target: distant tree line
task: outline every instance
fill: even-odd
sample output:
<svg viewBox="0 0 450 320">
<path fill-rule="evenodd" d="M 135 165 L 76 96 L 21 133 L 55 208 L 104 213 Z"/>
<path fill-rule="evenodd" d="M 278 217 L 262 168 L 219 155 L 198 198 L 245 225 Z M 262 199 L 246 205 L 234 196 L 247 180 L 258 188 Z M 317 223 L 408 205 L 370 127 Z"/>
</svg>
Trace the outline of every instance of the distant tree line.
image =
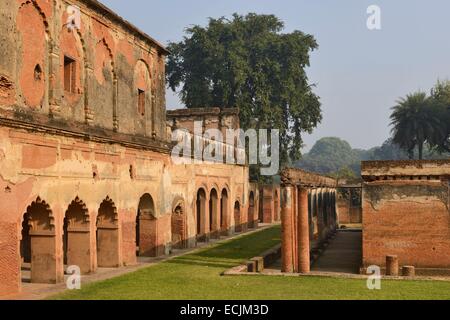
<svg viewBox="0 0 450 320">
<path fill-rule="evenodd" d="M 393 108 L 391 116 L 392 136 L 380 146 L 367 150 L 353 149 L 348 142 L 336 137 L 329 137 L 318 140 L 311 150 L 299 161 L 295 162 L 295 166 L 308 170 L 341 178 L 360 178 L 360 161 L 377 160 L 439 159 L 450 159 L 450 81 L 438 81 L 428 94 L 424 92 L 416 92 L 399 99 Z"/>
<path fill-rule="evenodd" d="M 348 142 L 336 137 L 328 137 L 318 140 L 309 153 L 306 153 L 300 161 L 295 162 L 295 166 L 310 171 L 316 172 L 343 179 L 356 179 L 360 177 L 361 173 L 361 161 L 390 160 L 406 160 L 411 159 L 411 155 L 416 156 L 419 152 L 417 146 L 411 153 L 394 143 L 392 139 L 388 139 L 382 146 L 372 148 L 368 150 L 357 149 L 353 149 Z M 442 152 L 425 144 L 423 151 L 423 159 L 445 159 L 450 157 L 450 153 Z"/>
</svg>

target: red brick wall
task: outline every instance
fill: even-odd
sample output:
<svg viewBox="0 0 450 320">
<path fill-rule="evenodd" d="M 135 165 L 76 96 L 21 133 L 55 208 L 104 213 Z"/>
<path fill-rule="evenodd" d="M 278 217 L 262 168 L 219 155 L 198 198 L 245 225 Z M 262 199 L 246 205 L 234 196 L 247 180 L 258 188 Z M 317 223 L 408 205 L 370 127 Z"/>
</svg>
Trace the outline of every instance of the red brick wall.
<svg viewBox="0 0 450 320">
<path fill-rule="evenodd" d="M 447 183 L 424 181 L 387 181 L 369 183 L 364 186 L 363 203 L 363 258 L 364 266 L 374 265 L 385 266 L 385 255 L 398 255 L 400 265 L 411 265 L 421 268 L 450 268 L 450 213 L 448 207 L 449 188 Z"/>
<path fill-rule="evenodd" d="M 10 293 L 15 293 L 20 290 L 19 255 L 17 243 L 18 243 L 17 225 L 14 223 L 9 223 L 0 221 L 0 296 Z"/>
</svg>

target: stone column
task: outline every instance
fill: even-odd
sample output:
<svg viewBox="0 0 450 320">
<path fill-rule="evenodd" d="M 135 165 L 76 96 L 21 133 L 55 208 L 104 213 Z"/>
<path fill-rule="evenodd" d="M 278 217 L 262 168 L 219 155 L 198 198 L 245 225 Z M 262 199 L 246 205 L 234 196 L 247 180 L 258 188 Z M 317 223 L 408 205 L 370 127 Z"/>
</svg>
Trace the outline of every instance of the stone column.
<svg viewBox="0 0 450 320">
<path fill-rule="evenodd" d="M 318 232 L 318 240 L 320 244 L 324 239 L 323 237 L 324 231 L 324 204 L 323 189 L 318 187 L 317 192 L 317 206 L 318 212 L 317 216 Z"/>
<path fill-rule="evenodd" d="M 337 207 L 336 209 L 337 201 L 337 191 L 335 188 L 333 192 L 332 210 L 332 211 L 334 227 L 334 230 L 335 232 L 338 226 L 337 215 Z"/>
<path fill-rule="evenodd" d="M 292 192 L 292 198 L 293 208 L 292 212 L 293 216 L 293 225 L 292 230 L 293 228 L 292 237 L 293 255 L 293 259 L 294 273 L 298 273 L 299 268 L 298 253 L 298 231 L 297 233 L 298 227 L 298 211 L 299 205 L 298 190 L 297 186 L 294 186 Z"/>
<path fill-rule="evenodd" d="M 62 82 L 60 78 L 60 49 L 58 44 L 54 41 L 50 41 L 49 46 L 50 44 L 49 65 L 49 79 L 48 88 L 49 110 L 49 114 L 53 117 L 59 116 L 61 110 L 62 96 L 63 94 L 61 86 Z"/>
<path fill-rule="evenodd" d="M 399 263 L 398 256 L 392 255 L 386 257 L 386 275 L 391 276 L 398 276 L 399 274 Z"/>
<path fill-rule="evenodd" d="M 413 266 L 403 266 L 402 269 L 402 276 L 407 277 L 415 277 L 415 267 Z"/>
<path fill-rule="evenodd" d="M 281 193 L 282 197 L 282 272 L 287 273 L 291 273 L 294 271 L 293 260 L 293 200 L 292 197 L 293 186 L 287 185 L 282 187 Z"/>
<path fill-rule="evenodd" d="M 317 190 L 313 189 L 311 191 L 311 215 L 310 234 L 310 239 L 311 241 L 314 240 L 314 233 L 315 229 L 314 228 L 314 219 L 316 204 L 315 199 L 316 191 Z"/>
<path fill-rule="evenodd" d="M 308 189 L 302 187 L 298 189 L 298 200 L 299 205 L 298 212 L 298 226 L 297 230 L 298 256 L 298 273 L 310 273 L 310 246 L 309 223 L 308 200 Z"/>
<path fill-rule="evenodd" d="M 204 206 L 204 219 L 203 234 L 204 232 L 205 241 L 209 241 L 210 239 L 211 234 L 210 221 L 210 209 L 209 204 L 210 200 L 210 196 L 211 195 L 207 194 L 206 195 Z"/>
</svg>

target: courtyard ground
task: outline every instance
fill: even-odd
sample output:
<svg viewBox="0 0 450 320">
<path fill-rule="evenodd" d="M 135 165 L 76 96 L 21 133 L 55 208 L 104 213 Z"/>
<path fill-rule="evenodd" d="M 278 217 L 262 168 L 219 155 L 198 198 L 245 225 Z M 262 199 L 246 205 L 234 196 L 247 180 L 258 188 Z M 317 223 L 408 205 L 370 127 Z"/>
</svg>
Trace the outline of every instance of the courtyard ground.
<svg viewBox="0 0 450 320">
<path fill-rule="evenodd" d="M 438 281 L 410 281 L 382 280 L 382 289 L 373 291 L 367 289 L 366 280 L 322 277 L 248 276 L 220 276 L 224 271 L 242 263 L 268 249 L 280 242 L 280 227 L 276 226 L 271 228 L 230 240 L 219 242 L 211 246 L 152 266 L 132 273 L 108 280 L 85 285 L 81 290 L 69 291 L 51 298 L 54 299 L 85 299 L 89 300 L 118 299 L 148 299 L 155 300 L 178 299 L 195 300 L 209 299 L 230 300 L 253 299 L 282 300 L 325 299 L 450 299 L 450 282 Z"/>
</svg>

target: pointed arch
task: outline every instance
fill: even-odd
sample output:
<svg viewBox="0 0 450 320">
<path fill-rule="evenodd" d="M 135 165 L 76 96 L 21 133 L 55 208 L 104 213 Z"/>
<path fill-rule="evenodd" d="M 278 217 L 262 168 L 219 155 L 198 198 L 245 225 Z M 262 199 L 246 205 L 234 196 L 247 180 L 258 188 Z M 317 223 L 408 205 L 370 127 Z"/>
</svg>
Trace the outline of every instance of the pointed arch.
<svg viewBox="0 0 450 320">
<path fill-rule="evenodd" d="M 212 187 L 210 192 L 209 201 L 209 228 L 211 236 L 211 238 L 220 238 L 220 209 L 219 207 L 220 203 L 219 198 L 219 194 L 216 188 Z"/>
<path fill-rule="evenodd" d="M 140 197 L 137 214 L 136 221 L 136 250 L 137 256 L 141 256 L 154 257 L 158 255 L 157 230 L 157 218 L 155 208 L 155 204 L 152 196 L 148 193 L 147 193 Z"/>
<path fill-rule="evenodd" d="M 196 235 L 197 233 L 197 241 L 202 242 L 207 241 L 208 237 L 209 230 L 207 220 L 207 210 L 206 203 L 207 197 L 207 193 L 206 188 L 200 187 L 197 192 L 195 204 L 196 220 L 197 230 Z"/>
<path fill-rule="evenodd" d="M 75 265 L 79 266 L 81 271 L 83 274 L 90 273 L 93 269 L 91 255 L 91 231 L 89 210 L 87 208 L 86 204 L 77 196 L 70 204 L 67 209 L 65 214 L 63 226 L 63 241 L 64 263 L 68 265 Z"/>
<path fill-rule="evenodd" d="M 23 220 L 21 234 L 21 239 L 19 244 L 22 261 L 22 279 L 34 283 L 56 283 L 63 280 L 63 275 L 57 267 L 55 220 L 53 213 L 49 205 L 38 196 L 37 199 L 30 204 L 23 216 Z"/>
<path fill-rule="evenodd" d="M 172 206 L 171 228 L 172 234 L 172 248 L 177 249 L 183 249 L 187 247 L 187 216 L 185 210 L 185 203 L 183 198 L 176 198 L 173 203 Z"/>
<path fill-rule="evenodd" d="M 63 24 L 59 34 L 60 52 L 60 66 L 58 71 L 62 86 L 64 100 L 67 105 L 71 107 L 80 102 L 83 104 L 83 111 L 85 109 L 87 104 L 86 93 L 88 92 L 87 69 L 88 65 L 87 60 L 87 50 L 85 41 L 82 34 L 78 28 L 68 28 L 66 24 Z M 62 19 L 67 15 L 66 11 L 63 12 Z M 84 93 L 85 98 L 81 101 L 81 100 Z"/>
<path fill-rule="evenodd" d="M 119 246 L 119 226 L 117 209 L 112 199 L 107 196 L 100 205 L 98 212 L 97 219 L 97 263 L 99 267 L 120 267 Z"/>
<path fill-rule="evenodd" d="M 229 194 L 230 194 L 226 187 L 225 186 L 222 190 L 221 194 L 220 203 L 220 223 L 221 234 L 226 236 L 229 232 L 230 224 L 230 213 L 229 206 L 230 208 L 229 201 Z"/>
<path fill-rule="evenodd" d="M 49 77 L 52 71 L 50 62 L 47 58 L 50 54 L 51 42 L 52 40 L 48 20 L 43 10 L 35 0 L 29 0 L 21 3 L 19 7 L 16 21 L 17 28 L 20 34 L 20 37 L 17 42 L 17 52 L 21 55 L 20 62 L 17 69 L 17 76 L 24 103 L 27 107 L 38 109 L 43 109 L 46 95 L 49 91 Z"/>
</svg>

